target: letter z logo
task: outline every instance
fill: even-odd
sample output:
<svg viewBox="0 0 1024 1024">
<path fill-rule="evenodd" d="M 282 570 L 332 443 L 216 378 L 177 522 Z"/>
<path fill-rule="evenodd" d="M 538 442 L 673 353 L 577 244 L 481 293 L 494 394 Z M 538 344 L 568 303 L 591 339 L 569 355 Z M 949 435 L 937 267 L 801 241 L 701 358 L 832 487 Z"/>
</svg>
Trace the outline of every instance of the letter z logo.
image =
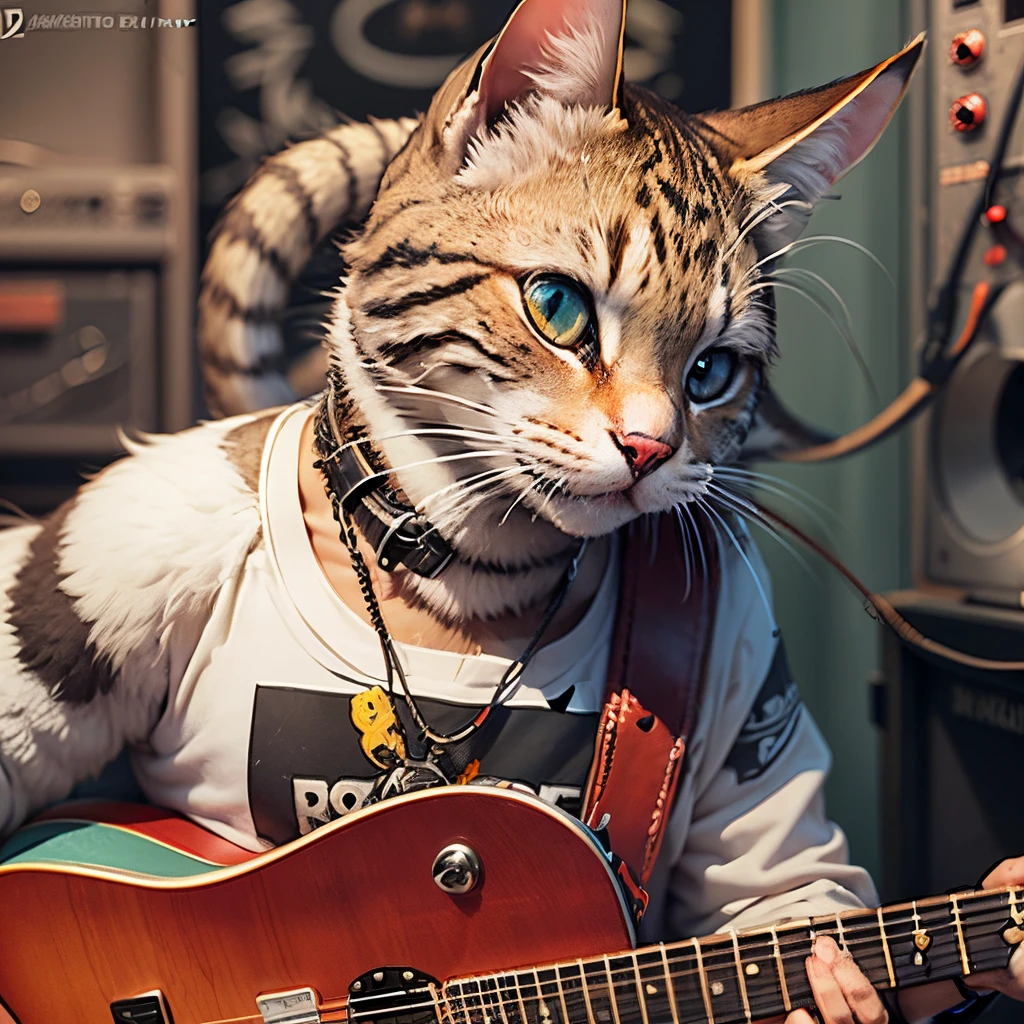
<svg viewBox="0 0 1024 1024">
<path fill-rule="evenodd" d="M 24 37 L 24 15 L 22 9 L 14 8 L 4 8 L 2 12 L 2 22 L 0 22 L 0 40 Z"/>
</svg>

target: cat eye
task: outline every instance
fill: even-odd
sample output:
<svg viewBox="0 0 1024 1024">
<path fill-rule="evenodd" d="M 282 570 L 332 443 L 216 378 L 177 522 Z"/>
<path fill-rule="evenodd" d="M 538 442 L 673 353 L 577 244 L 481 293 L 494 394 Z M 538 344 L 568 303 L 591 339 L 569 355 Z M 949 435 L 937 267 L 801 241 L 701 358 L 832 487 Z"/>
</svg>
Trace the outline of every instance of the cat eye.
<svg viewBox="0 0 1024 1024">
<path fill-rule="evenodd" d="M 718 348 L 705 351 L 695 362 L 687 376 L 685 385 L 687 394 L 694 403 L 706 404 L 722 397 L 734 381 L 739 362 L 736 352 L 728 349 Z"/>
<path fill-rule="evenodd" d="M 525 307 L 532 325 L 545 340 L 561 348 L 573 348 L 586 338 L 593 319 L 589 297 L 584 289 L 569 278 L 557 274 L 535 273 L 526 279 L 522 287 Z"/>
</svg>

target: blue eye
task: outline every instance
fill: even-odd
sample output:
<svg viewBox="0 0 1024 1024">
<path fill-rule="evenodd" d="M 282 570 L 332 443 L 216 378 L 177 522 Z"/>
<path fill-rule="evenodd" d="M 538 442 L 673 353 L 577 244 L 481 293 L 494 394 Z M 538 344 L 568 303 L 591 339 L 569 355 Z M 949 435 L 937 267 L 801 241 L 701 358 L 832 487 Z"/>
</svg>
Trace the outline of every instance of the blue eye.
<svg viewBox="0 0 1024 1024">
<path fill-rule="evenodd" d="M 584 290 L 569 278 L 552 274 L 534 274 L 527 279 L 522 290 L 526 309 L 531 322 L 540 335 L 552 344 L 565 348 L 572 348 L 585 338 L 592 319 L 590 304 Z"/>
<path fill-rule="evenodd" d="M 699 404 L 705 404 L 720 398 L 728 389 L 734 380 L 738 366 L 738 358 L 734 351 L 726 349 L 712 349 L 703 353 L 695 362 L 686 379 L 686 393 L 692 401 Z"/>
</svg>

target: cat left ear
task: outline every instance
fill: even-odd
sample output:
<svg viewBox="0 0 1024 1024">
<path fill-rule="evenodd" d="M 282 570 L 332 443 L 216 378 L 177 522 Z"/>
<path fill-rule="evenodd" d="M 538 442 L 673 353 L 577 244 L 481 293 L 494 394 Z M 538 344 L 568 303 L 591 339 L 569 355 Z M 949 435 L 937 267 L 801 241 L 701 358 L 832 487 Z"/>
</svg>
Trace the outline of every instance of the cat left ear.
<svg viewBox="0 0 1024 1024">
<path fill-rule="evenodd" d="M 521 0 L 480 66 L 478 89 L 482 107 L 481 114 L 489 122 L 506 107 L 533 90 L 549 95 L 565 104 L 618 109 L 622 76 L 625 11 L 625 0 Z"/>
<path fill-rule="evenodd" d="M 775 249 L 798 237 L 817 201 L 872 149 L 898 107 L 925 46 L 923 33 L 898 53 L 870 69 L 822 87 L 737 110 L 705 114 L 700 117 L 717 134 L 716 144 L 729 163 L 732 175 L 777 206 L 777 212 L 766 219 L 760 232 Z"/>
<path fill-rule="evenodd" d="M 434 120 L 446 150 L 461 159 L 469 139 L 499 117 L 503 110 L 533 93 L 549 96 L 564 104 L 620 110 L 626 0 L 521 0 L 496 39 L 453 73 L 436 96 L 427 120 Z"/>
</svg>

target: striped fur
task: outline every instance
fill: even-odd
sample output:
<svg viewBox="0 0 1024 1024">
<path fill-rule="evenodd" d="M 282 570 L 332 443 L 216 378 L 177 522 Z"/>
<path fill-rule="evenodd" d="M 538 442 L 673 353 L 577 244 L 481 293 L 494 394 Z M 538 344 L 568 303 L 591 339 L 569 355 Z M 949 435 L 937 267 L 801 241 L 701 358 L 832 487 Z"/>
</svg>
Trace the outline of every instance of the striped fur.
<svg viewBox="0 0 1024 1024">
<path fill-rule="evenodd" d="M 234 415 L 296 400 L 295 382 L 322 379 L 327 362 L 317 350 L 309 357 L 313 365 L 289 366 L 278 321 L 288 302 L 291 284 L 305 266 L 318 242 L 341 224 L 361 222 L 372 203 L 384 171 L 418 123 L 412 118 L 341 125 L 320 137 L 297 144 L 265 160 L 243 191 L 227 206 L 218 225 L 203 273 L 198 309 L 197 338 L 208 405 L 215 416 Z"/>
</svg>

